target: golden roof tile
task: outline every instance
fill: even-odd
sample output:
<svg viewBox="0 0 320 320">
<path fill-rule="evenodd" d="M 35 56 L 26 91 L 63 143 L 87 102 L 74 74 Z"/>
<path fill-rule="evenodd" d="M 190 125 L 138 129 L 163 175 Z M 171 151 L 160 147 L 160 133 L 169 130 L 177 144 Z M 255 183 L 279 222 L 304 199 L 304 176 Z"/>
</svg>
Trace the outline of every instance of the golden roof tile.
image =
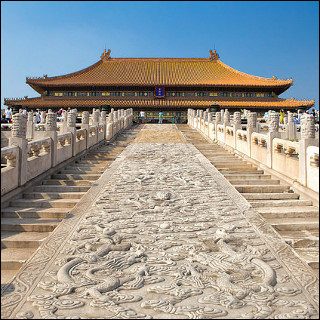
<svg viewBox="0 0 320 320">
<path fill-rule="evenodd" d="M 268 86 L 272 87 L 292 85 L 293 79 L 283 80 L 279 80 L 275 78 L 267 78 L 255 76 L 244 73 L 232 68 L 220 61 L 217 52 L 210 53 L 211 58 L 111 58 L 109 50 L 101 55 L 101 60 L 89 67 L 79 71 L 65 75 L 53 77 L 33 78 L 27 78 L 27 83 L 40 86 L 79 86 L 83 85 L 126 86 Z"/>
</svg>

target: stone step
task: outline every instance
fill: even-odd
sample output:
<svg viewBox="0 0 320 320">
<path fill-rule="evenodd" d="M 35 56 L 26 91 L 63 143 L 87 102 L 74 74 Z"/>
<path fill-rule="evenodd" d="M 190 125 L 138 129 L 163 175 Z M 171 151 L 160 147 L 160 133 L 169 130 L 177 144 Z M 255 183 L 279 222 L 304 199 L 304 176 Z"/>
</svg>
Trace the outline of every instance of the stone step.
<svg viewBox="0 0 320 320">
<path fill-rule="evenodd" d="M 232 179 L 228 179 L 229 182 L 234 185 L 279 185 L 281 181 L 277 180 L 265 179 L 266 180 L 260 179 L 255 180 L 251 179 L 245 179 L 239 180 L 241 179 L 236 180 Z"/>
<path fill-rule="evenodd" d="M 8 269 L 2 269 L 1 267 L 1 287 L 6 285 L 11 282 L 11 281 L 16 274 L 17 272 L 17 270 L 13 269 L 6 270 Z"/>
<path fill-rule="evenodd" d="M 319 248 L 315 248 L 317 247 L 313 248 L 296 248 L 295 250 L 301 258 L 305 260 L 309 265 L 311 267 L 314 269 L 319 269 Z"/>
<path fill-rule="evenodd" d="M 244 198 L 248 200 L 272 200 L 297 199 L 299 198 L 299 194 L 293 193 L 241 193 Z"/>
<path fill-rule="evenodd" d="M 29 192 L 23 194 L 23 198 L 28 199 L 81 199 L 82 197 L 86 192 Z"/>
<path fill-rule="evenodd" d="M 90 174 L 88 175 L 96 174 L 100 175 L 105 171 L 102 169 L 98 169 L 100 168 L 94 169 L 90 169 L 86 170 L 75 168 L 71 168 L 73 169 L 64 169 L 59 171 L 58 174 L 78 174 L 83 175 Z"/>
<path fill-rule="evenodd" d="M 224 174 L 224 177 L 227 179 L 231 179 L 236 181 L 239 180 L 239 181 L 246 180 L 255 180 L 259 179 L 264 180 L 269 180 L 271 179 L 271 175 L 263 174 L 237 174 L 239 175 L 231 174 Z"/>
<path fill-rule="evenodd" d="M 21 207 L 36 207 L 49 208 L 47 207 L 56 208 L 73 208 L 75 204 L 79 203 L 79 199 L 57 199 L 53 200 L 49 199 L 25 199 L 21 198 L 23 199 L 17 199 L 10 202 L 10 206 Z"/>
<path fill-rule="evenodd" d="M 294 248 L 298 248 L 319 247 L 319 230 L 299 230 L 291 231 L 285 230 L 283 231 L 278 231 L 278 232 L 281 236 L 288 244 Z"/>
<path fill-rule="evenodd" d="M 33 192 L 42 192 L 51 193 L 49 192 L 56 193 L 84 193 L 89 190 L 91 186 L 73 186 L 63 185 L 57 184 L 59 185 L 45 185 L 37 186 L 33 187 Z"/>
<path fill-rule="evenodd" d="M 109 165 L 114 161 L 108 161 L 92 160 L 81 160 L 75 163 L 78 164 L 82 166 L 87 165 Z"/>
<path fill-rule="evenodd" d="M 232 160 L 239 160 L 239 158 L 236 158 L 234 154 L 230 154 L 226 152 L 218 152 L 214 150 L 210 151 L 198 149 L 202 154 L 208 158 L 213 159 L 217 159 L 217 160 L 225 158 L 225 159 Z"/>
<path fill-rule="evenodd" d="M 1 234 L 1 248 L 36 248 L 47 238 L 50 233 L 48 232 L 22 232 L 6 231 L 2 231 Z"/>
<path fill-rule="evenodd" d="M 60 219 L 52 220 L 47 219 L 23 218 L 1 218 L 1 231 L 19 231 L 24 232 L 22 231 L 31 232 L 52 232 L 58 225 L 61 221 Z"/>
<path fill-rule="evenodd" d="M 264 171 L 259 169 L 255 169 L 247 168 L 247 170 L 237 170 L 230 168 L 219 168 L 218 171 L 220 171 L 222 175 L 226 174 L 230 174 L 228 175 L 234 174 L 232 175 L 244 174 L 244 171 L 247 174 L 263 174 L 264 172 Z"/>
<path fill-rule="evenodd" d="M 259 171 L 253 167 L 252 167 L 245 165 L 230 165 L 226 164 L 222 165 L 217 165 L 211 162 L 219 171 L 235 171 L 239 172 L 240 171 L 241 173 L 248 172 L 254 172 Z"/>
<path fill-rule="evenodd" d="M 65 167 L 65 169 L 70 169 L 75 168 L 84 170 L 85 169 L 92 169 L 90 168 L 97 169 L 103 169 L 108 167 L 109 165 L 110 164 L 105 164 L 100 162 L 95 164 L 85 163 L 79 162 L 72 165 Z"/>
<path fill-rule="evenodd" d="M 279 218 L 303 218 L 307 219 L 312 218 L 318 218 L 319 216 L 319 210 L 317 207 L 313 206 L 293 206 L 291 207 L 271 207 L 255 208 L 256 211 L 260 213 L 263 217 L 268 218 L 278 217 Z"/>
<path fill-rule="evenodd" d="M 90 155 L 94 156 L 111 157 L 115 157 L 121 153 L 125 148 L 123 147 L 117 147 L 119 148 L 101 150 L 97 151 L 93 151 L 87 154 Z"/>
<path fill-rule="evenodd" d="M 242 159 L 235 157 L 235 155 L 225 154 L 217 155 L 211 154 L 213 155 L 207 155 L 206 153 L 202 152 L 202 154 L 206 156 L 209 160 L 214 161 L 217 163 L 221 163 L 221 164 L 225 163 L 238 164 L 244 164 L 253 165 Z"/>
<path fill-rule="evenodd" d="M 36 250 L 36 248 L 5 248 L 1 250 L 1 270 L 17 270 L 21 268 L 21 267 L 29 258 Z M 1 278 L 1 283 L 4 283 L 3 282 Z M 1 277 L 2 279 L 2 274 Z"/>
<path fill-rule="evenodd" d="M 54 174 L 52 175 L 52 179 L 65 180 L 96 180 L 102 175 L 100 174 L 73 174 L 69 173 L 71 174 Z"/>
<path fill-rule="evenodd" d="M 109 166 L 101 164 L 103 165 L 78 164 L 76 164 L 71 166 L 67 166 L 62 170 L 71 170 L 82 171 L 86 171 L 91 173 L 93 171 L 103 171 Z"/>
<path fill-rule="evenodd" d="M 57 219 L 62 219 L 69 213 L 71 209 L 69 208 L 39 208 L 31 207 L 27 208 L 17 207 L 6 207 L 8 208 L 3 208 L 1 211 L 1 218 L 13 218 L 17 217 L 20 218 L 36 218 Z"/>
<path fill-rule="evenodd" d="M 301 218 L 277 218 L 265 219 L 278 231 L 289 231 L 310 230 L 315 230 L 319 229 L 319 222 L 318 218 L 310 218 L 306 219 L 305 217 Z"/>
<path fill-rule="evenodd" d="M 210 160 L 219 160 L 224 158 L 224 157 L 229 160 L 239 160 L 239 159 L 235 157 L 235 154 L 231 154 L 226 152 L 223 152 L 215 151 L 211 153 L 202 151 L 203 150 L 199 150 L 200 152 Z"/>
<path fill-rule="evenodd" d="M 308 200 L 301 200 L 297 199 L 297 200 L 292 199 L 286 200 L 276 200 L 272 199 L 270 200 L 250 201 L 249 201 L 252 206 L 252 207 L 256 208 L 263 207 L 263 208 L 268 207 L 286 207 L 305 206 L 312 206 L 312 201 Z"/>
<path fill-rule="evenodd" d="M 93 182 L 92 180 L 75 180 L 55 179 L 51 179 L 49 180 L 45 180 L 43 181 L 43 185 L 41 185 L 41 187 L 50 186 L 58 186 L 71 187 L 75 187 L 71 190 L 76 190 L 75 188 L 80 188 L 82 187 L 84 191 L 84 188 L 90 188 Z M 37 190 L 33 189 L 36 191 L 39 191 Z"/>
<path fill-rule="evenodd" d="M 247 165 L 246 163 L 235 162 L 223 161 L 218 161 L 218 162 L 214 160 L 210 159 L 209 159 L 212 164 L 217 168 L 237 168 L 241 169 L 244 168 L 248 168 L 251 170 L 256 167 L 251 165 Z"/>
<path fill-rule="evenodd" d="M 290 188 L 289 186 L 279 185 L 266 185 L 268 186 L 262 185 L 251 185 L 253 186 L 245 185 L 236 185 L 235 187 L 238 192 L 243 193 L 262 193 L 266 192 L 267 193 L 274 193 L 287 192 L 291 189 Z"/>
<path fill-rule="evenodd" d="M 91 160 L 108 161 L 114 161 L 116 158 L 116 156 L 107 156 L 91 155 L 90 154 L 88 155 L 83 159 L 86 160 Z"/>
</svg>

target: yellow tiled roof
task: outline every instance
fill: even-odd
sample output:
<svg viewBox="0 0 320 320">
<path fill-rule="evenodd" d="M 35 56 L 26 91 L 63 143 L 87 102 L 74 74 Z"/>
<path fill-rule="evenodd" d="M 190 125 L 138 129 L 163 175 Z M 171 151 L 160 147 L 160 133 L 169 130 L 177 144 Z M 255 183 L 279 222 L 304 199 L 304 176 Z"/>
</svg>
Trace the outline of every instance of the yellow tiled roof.
<svg viewBox="0 0 320 320">
<path fill-rule="evenodd" d="M 262 86 L 279 87 L 283 86 L 288 87 L 292 84 L 293 80 L 280 80 L 273 78 L 266 78 L 250 75 L 236 70 L 228 66 L 219 60 L 211 60 L 207 58 L 107 58 L 99 61 L 93 65 L 80 71 L 61 76 L 39 78 L 35 79 L 31 78 L 27 78 L 27 83 L 42 86 L 80 85 L 137 86 L 224 86 Z"/>
</svg>

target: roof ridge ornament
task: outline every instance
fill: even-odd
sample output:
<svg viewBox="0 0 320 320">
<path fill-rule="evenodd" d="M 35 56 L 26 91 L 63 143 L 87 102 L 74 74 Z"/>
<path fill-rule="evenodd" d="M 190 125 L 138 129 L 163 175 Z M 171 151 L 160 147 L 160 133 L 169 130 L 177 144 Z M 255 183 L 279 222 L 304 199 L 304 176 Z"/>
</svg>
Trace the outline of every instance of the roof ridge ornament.
<svg viewBox="0 0 320 320">
<path fill-rule="evenodd" d="M 109 58 L 110 60 L 110 55 L 111 51 L 109 48 L 107 52 L 105 48 L 104 51 L 101 56 L 101 60 L 104 61 L 108 60 Z"/>
<path fill-rule="evenodd" d="M 219 60 L 219 56 L 217 52 L 216 51 L 215 49 L 212 53 L 212 50 L 209 50 L 210 57 L 209 60 L 211 61 L 215 61 Z"/>
</svg>

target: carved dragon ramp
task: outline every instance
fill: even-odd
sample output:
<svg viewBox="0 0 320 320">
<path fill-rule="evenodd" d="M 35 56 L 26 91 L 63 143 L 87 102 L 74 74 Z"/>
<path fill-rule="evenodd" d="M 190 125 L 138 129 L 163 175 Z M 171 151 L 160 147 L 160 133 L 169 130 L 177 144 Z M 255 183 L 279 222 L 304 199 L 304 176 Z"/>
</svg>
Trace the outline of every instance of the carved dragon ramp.
<svg viewBox="0 0 320 320">
<path fill-rule="evenodd" d="M 249 319 L 279 319 L 318 318 L 318 279 L 311 269 L 294 255 L 291 249 L 236 190 L 225 179 L 195 147 L 185 141 L 174 125 L 156 125 L 145 125 L 135 140 L 105 172 L 97 183 L 83 198 L 83 204 L 78 204 L 71 213 L 77 210 L 77 214 L 72 215 L 61 224 L 38 252 L 51 256 L 45 265 L 41 265 L 41 256 L 35 254 L 14 281 L 2 296 L 2 318 L 99 319 Z"/>
</svg>

